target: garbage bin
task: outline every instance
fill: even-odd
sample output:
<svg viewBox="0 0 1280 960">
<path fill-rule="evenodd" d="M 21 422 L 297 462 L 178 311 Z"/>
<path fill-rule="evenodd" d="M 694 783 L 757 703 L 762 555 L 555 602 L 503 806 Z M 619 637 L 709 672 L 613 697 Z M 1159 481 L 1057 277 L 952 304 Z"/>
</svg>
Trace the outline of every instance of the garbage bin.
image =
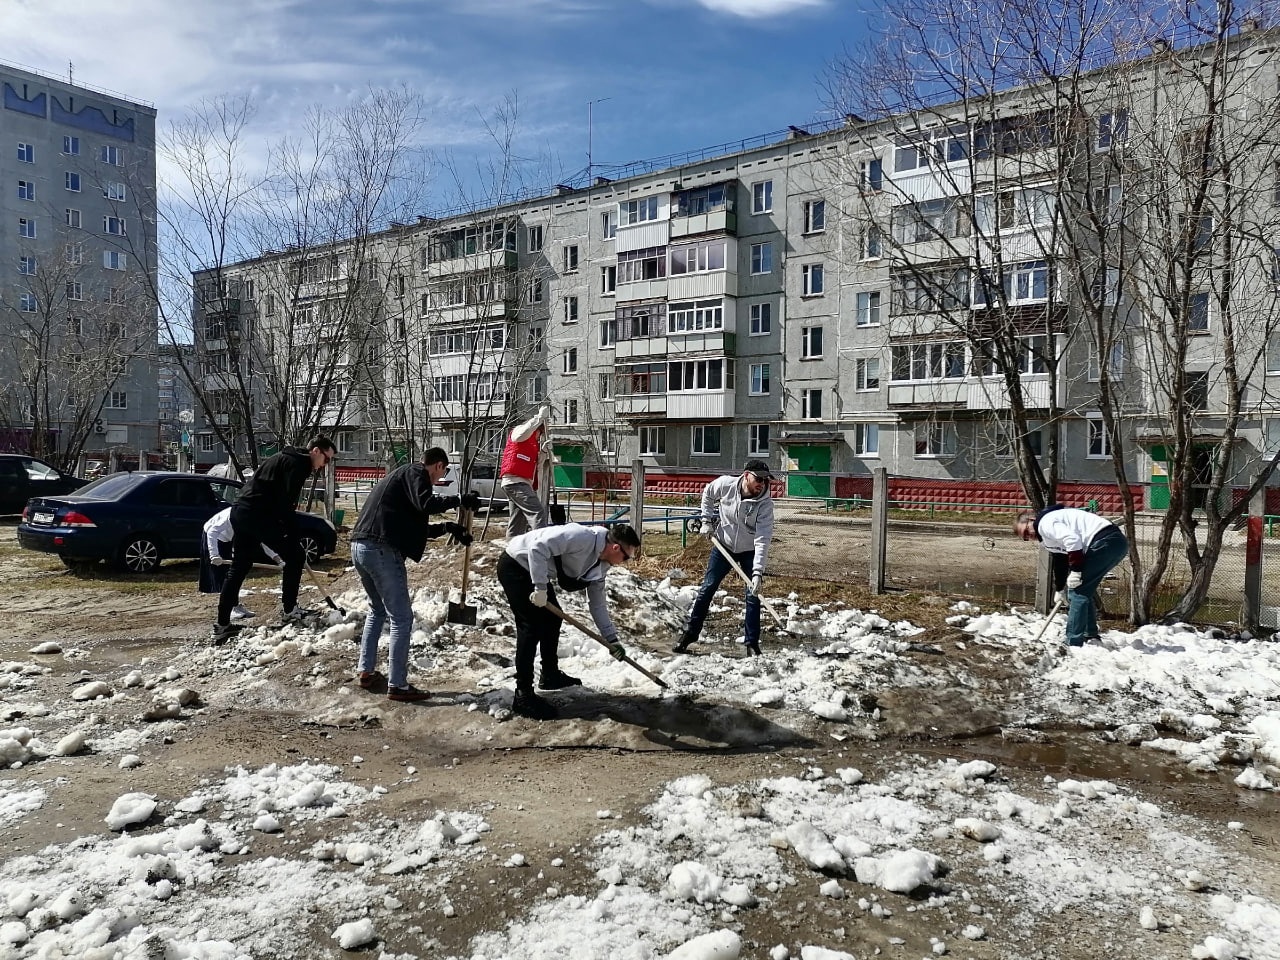
<svg viewBox="0 0 1280 960">
<path fill-rule="evenodd" d="M 345 517 L 345 509 L 341 508 L 335 508 L 332 512 L 332 522 L 335 528 L 341 527 Z"/>
</svg>

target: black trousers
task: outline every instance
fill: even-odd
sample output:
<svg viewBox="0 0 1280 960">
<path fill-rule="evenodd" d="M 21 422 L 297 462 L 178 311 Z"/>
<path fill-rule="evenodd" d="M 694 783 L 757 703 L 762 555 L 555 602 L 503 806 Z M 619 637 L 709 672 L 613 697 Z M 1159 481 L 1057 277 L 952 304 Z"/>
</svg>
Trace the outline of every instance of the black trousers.
<svg viewBox="0 0 1280 960">
<path fill-rule="evenodd" d="M 504 552 L 497 565 L 497 576 L 511 607 L 516 627 L 516 652 L 515 661 L 517 689 L 532 691 L 535 653 L 539 653 L 543 673 L 558 671 L 558 645 L 562 620 L 549 610 L 535 606 L 529 598 L 534 589 L 530 574 L 519 562 Z M 554 588 L 548 583 L 548 600 L 557 603 Z"/>
<path fill-rule="evenodd" d="M 232 507 L 231 522 L 233 533 L 232 548 L 233 554 L 231 566 L 219 596 L 217 623 L 222 625 L 229 624 L 232 610 L 239 601 L 240 588 L 260 552 L 259 545 L 265 544 L 277 552 L 285 561 L 281 582 L 281 602 L 286 613 L 296 606 L 305 556 L 290 528 L 279 518 L 261 515 L 238 504 Z"/>
</svg>

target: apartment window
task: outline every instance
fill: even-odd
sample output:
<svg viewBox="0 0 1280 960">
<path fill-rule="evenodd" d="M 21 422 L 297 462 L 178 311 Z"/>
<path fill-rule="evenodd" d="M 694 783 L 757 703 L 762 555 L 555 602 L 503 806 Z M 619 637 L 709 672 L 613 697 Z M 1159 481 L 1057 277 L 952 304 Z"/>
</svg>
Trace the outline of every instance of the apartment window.
<svg viewBox="0 0 1280 960">
<path fill-rule="evenodd" d="M 63 136 L 63 142 L 62 153 L 65 155 L 80 155 L 80 139 L 76 136 Z"/>
<path fill-rule="evenodd" d="M 1209 329 L 1210 295 L 1207 291 L 1193 294 L 1190 298 L 1186 327 L 1188 333 L 1207 333 Z"/>
<path fill-rule="evenodd" d="M 604 400 L 612 399 L 612 373 L 602 373 L 598 375 L 598 395 L 599 399 Z"/>
<path fill-rule="evenodd" d="M 83 318 L 75 316 L 68 316 L 66 319 L 67 333 L 72 336 L 79 337 L 83 337 L 84 331 Z"/>
<path fill-rule="evenodd" d="M 614 322 L 612 319 L 603 319 L 599 321 L 598 330 L 598 338 L 599 345 L 602 349 L 613 346 Z"/>
<path fill-rule="evenodd" d="M 23 256 L 19 258 L 19 273 L 22 275 L 35 275 L 37 271 L 37 259 L 33 256 Z"/>
<path fill-rule="evenodd" d="M 1045 302 L 1049 297 L 1049 267 L 1045 260 L 1019 263 L 1002 269 L 1001 288 L 1007 304 L 1012 305 Z M 972 301 L 975 308 L 988 305 L 988 293 L 993 292 L 994 282 L 987 272 L 980 271 L 975 277 Z"/>
<path fill-rule="evenodd" d="M 666 428 L 661 426 L 641 426 L 638 431 L 639 441 L 639 451 L 642 456 L 660 456 L 665 455 L 665 442 Z"/>
<path fill-rule="evenodd" d="M 530 327 L 529 336 L 530 350 L 534 353 L 542 353 L 545 349 L 545 340 L 544 329 L 541 325 Z"/>
<path fill-rule="evenodd" d="M 568 273 L 577 272 L 579 261 L 579 249 L 577 245 L 566 245 L 563 249 L 563 272 Z"/>
<path fill-rule="evenodd" d="M 803 233 L 816 233 L 825 231 L 825 200 L 819 199 L 804 202 L 803 207 Z"/>
<path fill-rule="evenodd" d="M 891 347 L 891 379 L 895 381 L 914 381 L 944 379 L 959 379 L 965 376 L 965 365 L 966 350 L 964 341 L 950 341 L 946 342 L 899 345 Z"/>
<path fill-rule="evenodd" d="M 123 165 L 123 154 L 119 147 L 107 145 L 102 145 L 99 149 L 99 161 L 110 165 L 119 166 Z"/>
<path fill-rule="evenodd" d="M 578 351 L 576 347 L 569 347 L 563 355 L 563 372 L 567 374 L 576 373 L 578 369 Z"/>
<path fill-rule="evenodd" d="M 722 239 L 692 244 L 684 244 L 670 249 L 670 272 L 671 276 L 725 270 L 726 241 Z"/>
<path fill-rule="evenodd" d="M 881 158 L 875 157 L 861 163 L 860 168 L 861 182 L 865 190 L 880 191 L 883 186 L 883 162 Z"/>
<path fill-rule="evenodd" d="M 127 267 L 127 259 L 126 255 L 118 251 L 103 251 L 103 267 L 107 269 L 124 271 Z"/>
<path fill-rule="evenodd" d="M 579 404 L 577 399 L 570 399 L 566 401 L 565 412 L 565 422 L 568 424 L 577 424 L 579 420 L 578 416 Z"/>
<path fill-rule="evenodd" d="M 198 434 L 199 444 L 199 450 L 203 453 L 213 453 L 215 437 L 213 434 Z"/>
<path fill-rule="evenodd" d="M 603 239 L 614 239 L 616 236 L 618 221 L 616 208 L 601 212 L 601 226 Z"/>
<path fill-rule="evenodd" d="M 526 398 L 529 403 L 539 403 L 546 397 L 546 382 L 545 375 L 541 374 L 536 374 L 528 378 L 526 388 Z"/>
<path fill-rule="evenodd" d="M 72 172 L 65 172 L 65 190 L 72 192 L 81 192 L 81 181 L 80 174 Z"/>
<path fill-rule="evenodd" d="M 563 322 L 567 324 L 577 323 L 579 319 L 579 298 L 576 296 L 566 296 L 563 301 Z"/>
<path fill-rule="evenodd" d="M 855 298 L 855 322 L 858 327 L 868 327 L 879 326 L 881 322 L 881 292 L 877 291 L 859 292 Z"/>
<path fill-rule="evenodd" d="M 825 282 L 824 264 L 805 264 L 802 268 L 802 296 L 820 296 L 824 294 Z"/>
<path fill-rule="evenodd" d="M 1105 424 L 1101 416 L 1086 418 L 1087 457 L 1094 459 L 1111 457 L 1111 444 L 1110 437 L 1105 428 Z"/>
<path fill-rule="evenodd" d="M 801 359 L 820 359 L 823 355 L 823 326 L 811 326 L 802 328 L 801 349 Z"/>
<path fill-rule="evenodd" d="M 124 391 L 111 391 L 108 400 L 107 407 L 113 409 L 127 409 L 127 393 Z"/>
<path fill-rule="evenodd" d="M 967 235 L 971 231 L 966 204 L 957 198 L 942 198 L 900 205 L 891 212 L 891 228 L 894 239 L 901 244 L 911 244 L 944 238 L 951 239 Z"/>
<path fill-rule="evenodd" d="M 861 260 L 879 259 L 882 255 L 882 239 L 880 229 L 876 224 L 870 224 L 864 231 L 861 237 Z"/>
<path fill-rule="evenodd" d="M 34 163 L 34 146 L 31 144 L 20 142 L 17 145 L 17 158 L 20 162 L 29 163 Z"/>
<path fill-rule="evenodd" d="M 1122 145 L 1127 141 L 1129 116 L 1127 110 L 1119 109 L 1100 114 L 1097 118 L 1094 141 L 1094 149 L 1098 152 L 1106 152 L 1116 145 Z"/>
<path fill-rule="evenodd" d="M 265 299 L 265 316 L 274 316 L 276 312 L 276 299 L 274 294 L 268 294 Z"/>
<path fill-rule="evenodd" d="M 734 368 L 732 363 L 720 358 L 668 363 L 669 378 L 669 392 L 687 391 L 717 391 L 734 388 Z"/>
<path fill-rule="evenodd" d="M 822 405 L 823 391 L 817 388 L 801 389 L 801 419 L 821 419 L 823 414 Z"/>
<path fill-rule="evenodd" d="M 103 197 L 111 201 L 122 202 L 126 200 L 127 196 L 126 184 L 118 182 L 108 181 L 103 184 Z"/>
<path fill-rule="evenodd" d="M 770 365 L 766 363 L 750 364 L 750 394 L 754 396 L 768 395 L 771 391 L 770 376 Z"/>
<path fill-rule="evenodd" d="M 126 223 L 123 218 L 111 216 L 103 216 L 103 228 L 104 232 L 110 235 L 115 235 L 122 236 L 126 235 Z"/>
<path fill-rule="evenodd" d="M 772 242 L 764 242 L 751 244 L 751 274 L 756 275 L 772 273 Z"/>
<path fill-rule="evenodd" d="M 1118 379 L 1124 375 L 1126 352 L 1125 341 L 1117 340 L 1110 345 L 1109 354 L 1108 374 L 1111 379 Z M 1087 377 L 1090 382 L 1096 382 L 1100 380 L 1101 371 L 1099 361 L 1097 344 L 1090 344 Z"/>
<path fill-rule="evenodd" d="M 20 295 L 19 300 L 19 308 L 21 312 L 30 313 L 35 313 L 38 309 L 38 298 L 33 294 L 28 292 Z"/>
<path fill-rule="evenodd" d="M 617 265 L 606 265 L 601 268 L 601 290 L 603 295 L 613 294 L 616 290 L 617 274 Z"/>
<path fill-rule="evenodd" d="M 771 331 L 771 302 L 751 304 L 749 308 L 749 335 L 754 336 L 768 335 Z"/>
<path fill-rule="evenodd" d="M 65 208 L 65 221 L 67 226 L 76 229 L 80 229 L 82 222 L 82 215 L 80 209 L 70 208 Z"/>
<path fill-rule="evenodd" d="M 714 425 L 695 425 L 692 429 L 692 454 L 698 456 L 712 456 L 721 454 L 721 427 Z"/>
<path fill-rule="evenodd" d="M 914 450 L 915 458 L 933 458 L 947 456 L 953 456 L 956 452 L 956 432 L 953 424 L 930 421 L 916 424 Z"/>
<path fill-rule="evenodd" d="M 723 329 L 723 300 L 718 298 L 700 301 L 670 303 L 668 313 L 667 333 L 674 334 Z"/>
<path fill-rule="evenodd" d="M 772 180 L 759 181 L 752 185 L 752 214 L 759 214 L 772 212 L 773 198 L 773 185 Z"/>
<path fill-rule="evenodd" d="M 1092 284 L 1091 297 L 1096 306 L 1114 306 L 1119 302 L 1120 290 L 1120 269 L 1102 265 L 1095 273 Z"/>
<path fill-rule="evenodd" d="M 534 253 L 539 252 L 543 249 L 544 241 L 544 225 L 531 225 L 527 227 L 527 249 L 529 253 Z"/>
<path fill-rule="evenodd" d="M 68 281 L 65 285 L 65 295 L 67 300 L 72 301 L 81 301 L 84 299 L 82 285 L 79 281 Z"/>
<path fill-rule="evenodd" d="M 667 262 L 667 250 L 663 247 L 655 247 L 620 253 L 618 259 L 618 281 L 622 283 L 638 282 L 658 279 L 666 276 Z"/>
<path fill-rule="evenodd" d="M 19 235 L 23 238 L 34 239 L 37 235 L 36 220 L 27 218 L 19 218 Z"/>
<path fill-rule="evenodd" d="M 855 390 L 862 392 L 878 391 L 880 387 L 880 358 L 858 358 L 855 363 Z"/>
<path fill-rule="evenodd" d="M 336 452 L 340 454 L 349 455 L 353 449 L 353 437 L 354 435 L 352 431 L 337 431 L 335 438 L 334 436 Z"/>
<path fill-rule="evenodd" d="M 1209 406 L 1209 371 L 1188 371 L 1186 375 L 1184 394 L 1187 406 L 1192 411 L 1202 412 L 1207 410 Z"/>
<path fill-rule="evenodd" d="M 1104 186 L 1094 188 L 1092 193 L 1094 213 L 1099 223 L 1105 226 L 1113 226 L 1122 222 L 1124 218 L 1124 199 L 1123 184 L 1115 183 Z"/>
<path fill-rule="evenodd" d="M 866 457 L 878 457 L 878 443 L 879 425 L 872 423 L 857 423 L 854 430 L 854 451 L 857 456 Z"/>
<path fill-rule="evenodd" d="M 35 201 L 35 183 L 30 181 L 19 180 L 17 184 L 18 190 L 18 199 L 22 200 L 31 201 Z"/>
<path fill-rule="evenodd" d="M 992 236 L 996 230 L 1011 231 L 1048 227 L 1053 223 L 1056 207 L 1056 200 L 1052 190 L 1044 187 L 1028 187 L 978 196 L 974 202 L 974 232 L 981 236 Z"/>
<path fill-rule="evenodd" d="M 543 280 L 540 278 L 534 278 L 529 281 L 527 291 L 527 298 L 529 303 L 539 303 L 543 302 Z"/>
<path fill-rule="evenodd" d="M 639 223 L 653 221 L 658 218 L 658 196 L 653 196 L 640 199 L 625 201 L 619 204 L 620 222 L 624 225 L 633 225 Z"/>
<path fill-rule="evenodd" d="M 769 455 L 770 428 L 769 424 L 749 424 L 748 429 L 748 453 L 752 455 L 765 456 Z"/>
</svg>

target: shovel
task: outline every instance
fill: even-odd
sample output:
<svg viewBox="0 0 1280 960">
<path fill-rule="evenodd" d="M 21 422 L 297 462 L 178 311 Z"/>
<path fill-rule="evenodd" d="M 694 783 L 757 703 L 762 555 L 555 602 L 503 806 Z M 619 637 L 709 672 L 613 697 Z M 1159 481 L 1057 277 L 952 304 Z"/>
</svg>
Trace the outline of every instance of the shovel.
<svg viewBox="0 0 1280 960">
<path fill-rule="evenodd" d="M 1056 600 L 1044 623 L 1037 634 L 1033 643 L 1038 643 L 1044 635 L 1052 621 L 1059 611 L 1062 606 L 1062 600 Z"/>
<path fill-rule="evenodd" d="M 548 602 L 545 607 L 568 624 L 573 626 L 583 633 L 606 647 L 610 647 L 609 643 L 599 634 L 571 615 L 567 613 L 552 602 Z M 629 655 L 624 657 L 622 661 L 628 664 L 663 689 L 668 689 L 669 685 L 660 678 L 636 662 Z"/>
<path fill-rule="evenodd" d="M 772 616 L 779 628 L 786 632 L 790 633 L 784 621 L 772 606 L 770 601 L 762 595 L 754 592 L 751 579 L 746 574 L 733 556 L 719 541 L 712 537 L 711 541 L 714 547 L 719 550 L 727 561 L 744 582 L 749 590 L 760 600 L 762 606 Z"/>
<path fill-rule="evenodd" d="M 471 605 L 467 605 L 466 601 L 469 579 L 471 543 L 464 546 L 463 557 L 463 567 L 459 602 L 448 602 L 447 622 L 469 626 L 475 626 L 477 622 L 477 608 Z M 460 510 L 463 525 L 469 534 L 471 525 L 471 512 L 466 510 Z"/>
<path fill-rule="evenodd" d="M 342 616 L 346 616 L 346 611 L 337 605 L 324 589 L 309 564 L 304 559 L 304 567 L 314 587 L 322 593 L 324 601 L 333 610 L 337 612 Z"/>
</svg>

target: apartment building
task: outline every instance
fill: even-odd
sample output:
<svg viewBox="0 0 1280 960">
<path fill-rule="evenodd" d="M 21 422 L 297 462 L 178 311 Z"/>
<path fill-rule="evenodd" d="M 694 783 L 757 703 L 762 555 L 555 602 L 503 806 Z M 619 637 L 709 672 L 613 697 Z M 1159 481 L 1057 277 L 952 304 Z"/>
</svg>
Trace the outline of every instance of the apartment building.
<svg viewBox="0 0 1280 960">
<path fill-rule="evenodd" d="M 155 111 L 152 105 L 0 63 L 0 134 L 5 142 L 0 154 L 0 330 L 13 349 L 0 352 L 0 423 L 6 448 L 39 449 L 50 456 L 82 444 L 86 453 L 156 451 L 163 440 L 157 407 L 155 363 L 156 213 Z"/>
<path fill-rule="evenodd" d="M 259 291 L 235 308 L 261 326 L 329 316 L 328 347 L 311 367 L 331 372 L 320 405 L 261 403 L 267 433 L 306 422 L 335 432 L 345 461 L 372 464 L 431 442 L 492 459 L 510 425 L 544 402 L 552 406 L 562 485 L 580 486 L 640 459 L 654 488 L 687 489 L 754 456 L 770 461 L 795 495 L 847 496 L 879 465 L 900 476 L 983 484 L 1016 479 L 1018 451 L 1066 480 L 1114 482 L 1112 445 L 1122 441 L 1129 480 L 1159 480 L 1169 443 L 1201 443 L 1206 471 L 1225 458 L 1234 478 L 1280 444 L 1273 377 L 1280 374 L 1275 298 L 1280 252 L 1276 32 L 1258 30 L 1232 39 L 1229 92 L 1209 103 L 1194 65 L 1209 54 L 1161 50 L 1081 76 L 1064 106 L 1062 92 L 1030 87 L 872 121 L 850 117 L 825 129 L 796 130 L 651 170 L 643 168 L 502 206 L 402 224 L 344 247 L 278 253 L 226 269 L 223 281 Z M 267 278 L 317 272 L 344 278 L 346 294 L 287 285 L 263 308 Z M 359 277 L 359 310 L 341 307 Z M 259 362 L 281 355 L 279 333 Z"/>
</svg>

